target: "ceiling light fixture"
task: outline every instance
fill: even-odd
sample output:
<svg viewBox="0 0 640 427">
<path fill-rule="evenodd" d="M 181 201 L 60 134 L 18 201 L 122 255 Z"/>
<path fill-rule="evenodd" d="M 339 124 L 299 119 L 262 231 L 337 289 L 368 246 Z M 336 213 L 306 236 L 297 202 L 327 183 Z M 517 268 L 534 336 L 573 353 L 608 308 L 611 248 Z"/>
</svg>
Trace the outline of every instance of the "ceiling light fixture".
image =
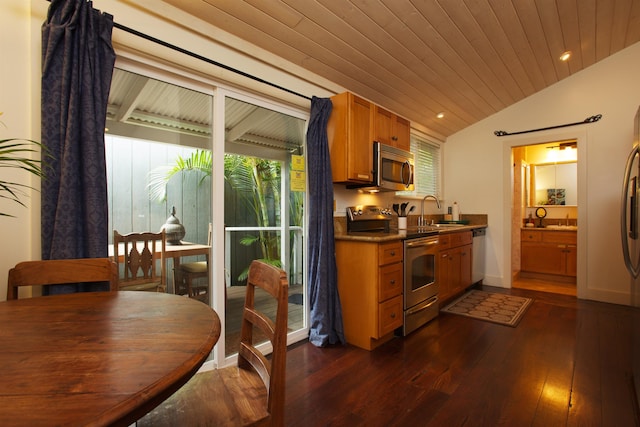
<svg viewBox="0 0 640 427">
<path fill-rule="evenodd" d="M 444 117 L 444 113 L 442 112 L 439 113 L 435 116 L 439 119 L 442 119 Z"/>
<path fill-rule="evenodd" d="M 570 51 L 566 51 L 564 52 L 563 52 L 559 59 L 562 61 L 566 62 L 570 57 L 571 56 L 571 52 Z"/>
</svg>

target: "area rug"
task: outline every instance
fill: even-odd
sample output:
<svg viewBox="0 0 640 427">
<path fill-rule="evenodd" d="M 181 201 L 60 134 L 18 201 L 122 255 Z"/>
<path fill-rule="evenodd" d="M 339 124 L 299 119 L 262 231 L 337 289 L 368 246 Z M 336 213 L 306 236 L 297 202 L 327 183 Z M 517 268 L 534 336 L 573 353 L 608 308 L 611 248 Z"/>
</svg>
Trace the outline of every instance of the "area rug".
<svg viewBox="0 0 640 427">
<path fill-rule="evenodd" d="M 522 317 L 533 300 L 529 298 L 475 290 L 471 290 L 441 310 L 443 312 L 460 315 L 496 323 L 513 327 L 517 326 Z"/>
</svg>

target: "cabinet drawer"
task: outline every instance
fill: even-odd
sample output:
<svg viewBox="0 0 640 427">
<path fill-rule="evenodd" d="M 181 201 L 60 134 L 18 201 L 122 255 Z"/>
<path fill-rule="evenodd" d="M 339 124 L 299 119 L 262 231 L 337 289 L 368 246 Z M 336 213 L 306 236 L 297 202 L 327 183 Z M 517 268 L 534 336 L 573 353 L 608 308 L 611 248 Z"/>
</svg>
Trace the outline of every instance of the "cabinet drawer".
<svg viewBox="0 0 640 427">
<path fill-rule="evenodd" d="M 378 262 L 380 266 L 397 262 L 401 262 L 403 258 L 403 247 L 401 241 L 393 241 L 395 242 L 383 243 L 379 244 L 379 258 Z"/>
<path fill-rule="evenodd" d="M 379 338 L 391 332 L 397 328 L 402 326 L 403 322 L 403 317 L 402 296 L 398 296 L 379 304 Z"/>
<path fill-rule="evenodd" d="M 522 242 L 526 241 L 531 242 L 541 242 L 542 240 L 542 232 L 540 231 L 536 231 L 522 230 L 521 235 L 521 240 Z"/>
<path fill-rule="evenodd" d="M 472 242 L 473 237 L 471 231 L 464 231 L 466 232 L 462 232 L 454 233 L 450 234 L 451 238 L 451 247 L 456 247 L 465 245 L 473 243 Z"/>
<path fill-rule="evenodd" d="M 465 232 L 443 233 L 439 234 L 438 238 L 439 244 L 438 248 L 440 251 L 461 246 L 467 245 L 472 243 L 473 239 L 473 235 L 471 231 L 463 231 Z"/>
<path fill-rule="evenodd" d="M 548 243 L 560 243 L 571 244 L 575 245 L 577 242 L 577 233 L 569 231 L 570 232 L 562 231 L 550 231 L 548 232 L 544 232 L 542 236 L 542 241 Z"/>
<path fill-rule="evenodd" d="M 451 241 L 450 234 L 439 234 L 438 237 L 438 249 L 442 251 L 443 250 L 449 249 L 451 246 Z"/>
<path fill-rule="evenodd" d="M 403 263 L 396 263 L 380 267 L 379 272 L 379 302 L 384 301 L 396 296 L 401 295 L 403 284 Z"/>
</svg>

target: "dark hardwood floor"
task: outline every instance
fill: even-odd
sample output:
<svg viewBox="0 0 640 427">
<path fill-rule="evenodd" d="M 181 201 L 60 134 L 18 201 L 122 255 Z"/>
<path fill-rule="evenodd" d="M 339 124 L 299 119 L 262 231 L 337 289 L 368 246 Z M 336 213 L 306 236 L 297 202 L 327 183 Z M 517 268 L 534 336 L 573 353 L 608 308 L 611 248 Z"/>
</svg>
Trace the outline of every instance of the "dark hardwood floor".
<svg viewBox="0 0 640 427">
<path fill-rule="evenodd" d="M 320 349 L 304 341 L 289 348 L 287 365 L 286 426 L 615 426 L 638 426 L 631 386 L 631 326 L 637 312 L 630 307 L 579 300 L 571 296 L 521 289 L 503 289 L 484 286 L 485 290 L 532 297 L 534 301 L 518 326 L 514 328 L 445 313 L 405 338 L 397 338 L 371 352 L 347 345 Z"/>
</svg>

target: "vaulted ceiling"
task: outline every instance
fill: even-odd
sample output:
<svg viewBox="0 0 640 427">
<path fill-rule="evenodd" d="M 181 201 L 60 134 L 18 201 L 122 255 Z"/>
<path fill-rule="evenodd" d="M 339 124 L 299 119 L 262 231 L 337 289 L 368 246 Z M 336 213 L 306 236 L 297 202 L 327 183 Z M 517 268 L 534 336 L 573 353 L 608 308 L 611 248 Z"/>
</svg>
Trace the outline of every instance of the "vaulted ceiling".
<svg viewBox="0 0 640 427">
<path fill-rule="evenodd" d="M 270 0 L 163 0 L 257 46 L 335 83 L 445 137 L 481 120 L 603 59 L 640 40 L 640 0 Z M 565 63 L 558 59 L 567 50 L 573 54 Z M 442 111 L 444 118 L 435 118 Z"/>
</svg>

